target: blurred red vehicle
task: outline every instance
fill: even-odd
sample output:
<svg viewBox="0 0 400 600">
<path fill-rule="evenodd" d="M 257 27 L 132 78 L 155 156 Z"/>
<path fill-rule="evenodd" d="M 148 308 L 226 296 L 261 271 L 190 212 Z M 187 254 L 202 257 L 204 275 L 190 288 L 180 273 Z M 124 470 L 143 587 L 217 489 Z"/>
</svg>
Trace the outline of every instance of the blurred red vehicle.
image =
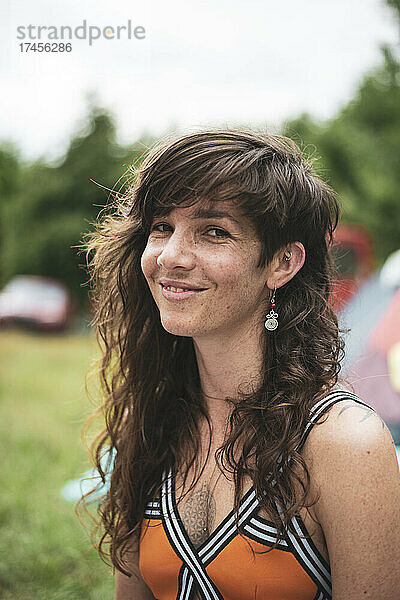
<svg viewBox="0 0 400 600">
<path fill-rule="evenodd" d="M 0 325 L 19 325 L 40 330 L 53 331 L 62 331 L 70 325 L 73 311 L 73 302 L 69 291 L 63 283 L 55 279 L 33 275 L 18 275 L 13 278 L 3 289 L 0 293 Z"/>
<path fill-rule="evenodd" d="M 367 229 L 361 225 L 357 224 L 340 224 L 334 232 L 334 241 L 332 249 L 332 254 L 336 269 L 336 274 L 331 299 L 331 305 L 336 312 L 342 309 L 365 281 L 376 269 L 375 251 L 371 235 Z"/>
</svg>

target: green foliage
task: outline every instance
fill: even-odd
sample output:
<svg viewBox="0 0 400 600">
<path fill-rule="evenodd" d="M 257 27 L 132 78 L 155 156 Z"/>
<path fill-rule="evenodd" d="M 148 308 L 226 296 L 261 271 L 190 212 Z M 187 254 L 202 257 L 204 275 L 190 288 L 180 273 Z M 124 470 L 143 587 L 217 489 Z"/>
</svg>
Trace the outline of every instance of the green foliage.
<svg viewBox="0 0 400 600">
<path fill-rule="evenodd" d="M 0 148 L 0 285 L 4 279 L 4 275 L 6 271 L 6 266 L 7 262 L 5 254 L 6 241 L 9 234 L 9 213 L 13 204 L 16 200 L 20 185 L 21 173 L 21 168 L 17 151 L 10 144 L 3 144 Z"/>
<path fill-rule="evenodd" d="M 8 202 L 11 196 L 17 191 L 20 171 L 20 165 L 17 151 L 11 144 L 3 144 L 0 148 L 0 196 L 1 202 Z"/>
<path fill-rule="evenodd" d="M 396 13 L 397 18 L 400 22 L 400 0 L 386 0 L 386 4 L 392 8 L 393 8 Z"/>
<path fill-rule="evenodd" d="M 311 156 L 317 151 L 320 156 L 317 162 L 320 172 L 339 193 L 343 207 L 343 216 L 345 220 L 360 223 L 368 227 L 374 238 L 379 263 L 383 261 L 390 252 L 400 248 L 400 65 L 389 47 L 383 47 L 383 64 L 364 78 L 354 98 L 336 117 L 324 123 L 317 123 L 308 115 L 303 115 L 298 119 L 286 124 L 285 133 L 297 141 L 301 139 L 305 149 Z"/>
<path fill-rule="evenodd" d="M 110 190 L 118 187 L 121 176 L 132 162 L 136 161 L 146 147 L 145 141 L 141 140 L 131 147 L 121 147 L 116 142 L 116 134 L 113 119 L 106 111 L 93 107 L 88 116 L 86 129 L 72 139 L 65 156 L 57 166 L 50 166 L 40 161 L 22 168 L 10 152 L 0 151 L 0 195 L 3 187 L 8 193 L 1 205 L 1 225 L 2 239 L 0 261 L 0 285 L 4 285 L 14 274 L 39 274 L 63 280 L 73 293 L 81 308 L 86 308 L 88 288 L 82 287 L 87 278 L 83 255 L 79 254 L 77 246 L 82 239 L 82 234 L 88 230 L 102 208 L 107 204 Z"/>
</svg>

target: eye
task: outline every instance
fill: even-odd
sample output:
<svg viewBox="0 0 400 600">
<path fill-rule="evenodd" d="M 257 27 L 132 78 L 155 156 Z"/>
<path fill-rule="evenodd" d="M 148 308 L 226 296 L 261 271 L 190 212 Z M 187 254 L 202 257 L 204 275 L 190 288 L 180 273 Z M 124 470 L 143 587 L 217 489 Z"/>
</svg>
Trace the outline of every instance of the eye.
<svg viewBox="0 0 400 600">
<path fill-rule="evenodd" d="M 218 228 L 212 228 L 208 230 L 208 232 L 212 231 L 217 232 L 217 235 L 213 235 L 212 237 L 221 238 L 228 237 L 229 235 L 225 230 Z"/>
<path fill-rule="evenodd" d="M 170 227 L 167 223 L 157 223 L 152 226 L 150 232 L 154 231 L 162 233 L 166 232 L 164 230 L 160 230 L 159 227 L 165 227 L 163 226 Z"/>
<path fill-rule="evenodd" d="M 214 228 L 207 229 L 207 233 L 211 232 L 215 232 L 215 234 L 210 234 L 211 237 L 218 239 L 229 237 L 229 233 L 224 230 L 220 228 Z M 170 229 L 171 229 L 171 226 L 167 223 L 162 223 L 164 222 L 160 223 L 157 223 L 152 226 L 150 231 L 153 232 L 165 233 L 168 230 L 162 229 L 159 228 L 166 227 Z"/>
</svg>

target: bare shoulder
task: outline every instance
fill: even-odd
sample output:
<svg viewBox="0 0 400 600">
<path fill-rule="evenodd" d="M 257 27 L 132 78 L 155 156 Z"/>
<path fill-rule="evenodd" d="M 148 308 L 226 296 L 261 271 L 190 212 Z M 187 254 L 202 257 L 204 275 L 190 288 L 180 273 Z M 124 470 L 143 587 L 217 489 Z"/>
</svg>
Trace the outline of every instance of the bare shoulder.
<svg viewBox="0 0 400 600">
<path fill-rule="evenodd" d="M 338 512 L 338 504 L 332 501 L 354 503 L 359 510 L 358 502 L 364 499 L 366 503 L 374 496 L 376 501 L 380 501 L 380 494 L 384 494 L 384 488 L 394 498 L 398 498 L 400 507 L 400 476 L 394 444 L 389 430 L 376 412 L 366 405 L 349 398 L 335 403 L 317 422 L 312 428 L 304 447 L 303 456 L 309 469 L 312 491 L 318 499 L 313 511 L 319 522 L 328 515 L 331 508 L 333 512 L 330 516 L 333 520 Z"/>
<path fill-rule="evenodd" d="M 395 485 L 400 485 L 400 476 L 394 444 L 390 433 L 385 424 L 376 412 L 366 405 L 349 398 L 336 403 L 319 419 L 310 432 L 305 445 L 303 454 L 310 471 L 311 479 L 314 491 L 323 496 L 329 493 L 333 485 L 337 491 L 349 478 L 354 484 L 358 481 L 362 482 L 364 490 L 378 483 L 383 474 L 391 479 Z"/>
<path fill-rule="evenodd" d="M 349 397 L 334 404 L 319 420 L 313 427 L 308 437 L 304 450 L 304 457 L 309 464 L 315 477 L 325 485 L 327 477 L 331 474 L 341 469 L 361 471 L 385 469 L 385 473 L 391 472 L 395 478 L 398 473 L 398 466 L 394 444 L 390 433 L 384 422 L 373 409 Z"/>
<path fill-rule="evenodd" d="M 400 526 L 400 475 L 393 441 L 387 428 L 375 411 L 351 399 L 336 403 L 318 422 L 312 429 L 304 447 L 304 457 L 309 470 L 312 489 L 317 499 L 312 511 L 324 532 L 332 571 L 333 598 L 350 600 L 362 598 L 379 598 L 383 600 L 395 600 L 400 586 L 400 540 L 398 533 Z"/>
</svg>

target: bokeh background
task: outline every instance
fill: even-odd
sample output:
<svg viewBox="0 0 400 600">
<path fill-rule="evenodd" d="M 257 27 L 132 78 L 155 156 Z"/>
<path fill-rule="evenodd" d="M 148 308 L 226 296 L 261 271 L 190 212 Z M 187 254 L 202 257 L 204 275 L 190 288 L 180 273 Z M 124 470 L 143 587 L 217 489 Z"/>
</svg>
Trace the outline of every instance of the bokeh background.
<svg viewBox="0 0 400 600">
<path fill-rule="evenodd" d="M 0 6 L 0 108 L 0 458 L 0 599 L 93 599 L 113 598 L 113 573 L 100 561 L 64 492 L 66 482 L 80 477 L 90 466 L 79 436 L 83 424 L 93 409 L 85 389 L 85 376 L 98 356 L 91 326 L 85 257 L 77 250 L 84 234 L 109 201 L 111 189 L 122 189 L 128 170 L 157 139 L 209 127 L 244 127 L 291 136 L 314 161 L 317 169 L 340 194 L 344 219 L 336 237 L 335 257 L 338 269 L 334 300 L 342 326 L 351 327 L 343 373 L 388 422 L 395 442 L 400 443 L 400 226 L 400 0 L 309 0 L 300 4 L 297 0 L 218 0 L 187 1 L 69 0 L 3 0 Z M 143 28 L 142 39 L 89 39 L 56 40 L 71 43 L 71 50 L 52 52 L 38 46 L 55 39 L 20 39 L 19 27 L 37 37 L 38 26 L 115 28 L 129 25 Z M 96 399 L 96 380 L 89 379 L 89 393 Z"/>
</svg>

